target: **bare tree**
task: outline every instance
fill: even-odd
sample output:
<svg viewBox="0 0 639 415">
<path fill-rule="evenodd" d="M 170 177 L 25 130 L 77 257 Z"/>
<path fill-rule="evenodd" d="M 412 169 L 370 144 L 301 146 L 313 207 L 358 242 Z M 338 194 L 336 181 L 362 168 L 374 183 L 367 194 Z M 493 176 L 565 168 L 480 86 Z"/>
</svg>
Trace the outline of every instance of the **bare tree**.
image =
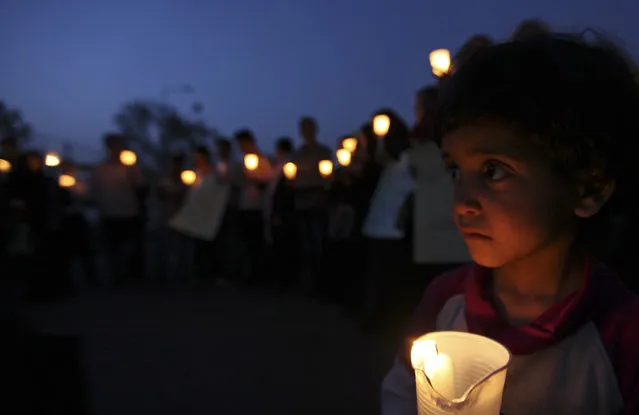
<svg viewBox="0 0 639 415">
<path fill-rule="evenodd" d="M 165 167 L 176 147 L 191 149 L 198 145 L 203 143 L 210 137 L 215 137 L 216 133 L 201 121 L 193 121 L 186 118 L 173 107 L 162 102 L 152 101 L 134 101 L 125 104 L 119 113 L 114 116 L 116 124 L 127 141 L 127 145 L 142 155 L 145 160 L 149 160 L 155 168 L 161 169 Z"/>
<path fill-rule="evenodd" d="M 32 126 L 24 120 L 22 113 L 18 110 L 9 108 L 4 102 L 0 101 L 0 137 L 13 137 L 22 143 L 26 142 L 30 139 L 32 132 Z"/>
</svg>

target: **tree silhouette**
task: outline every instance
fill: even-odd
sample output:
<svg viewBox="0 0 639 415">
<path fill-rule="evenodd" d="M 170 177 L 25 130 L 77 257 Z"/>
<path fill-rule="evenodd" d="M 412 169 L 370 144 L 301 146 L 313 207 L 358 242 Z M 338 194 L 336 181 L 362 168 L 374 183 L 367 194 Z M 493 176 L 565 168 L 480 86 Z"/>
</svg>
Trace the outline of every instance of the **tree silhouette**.
<svg viewBox="0 0 639 415">
<path fill-rule="evenodd" d="M 21 142 L 25 142 L 29 140 L 32 133 L 32 126 L 24 120 L 22 113 L 18 110 L 9 108 L 4 102 L 0 101 L 0 137 L 13 137 Z"/>
<path fill-rule="evenodd" d="M 182 149 L 186 147 L 190 149 L 205 142 L 207 138 L 216 136 L 215 130 L 211 129 L 202 121 L 193 121 L 186 118 L 178 112 L 176 108 L 162 102 L 137 100 L 124 104 L 121 110 L 115 116 L 115 122 L 126 141 L 126 144 L 141 155 L 143 159 L 151 161 L 155 167 L 161 169 L 167 166 L 172 153 L 178 148 Z"/>
</svg>

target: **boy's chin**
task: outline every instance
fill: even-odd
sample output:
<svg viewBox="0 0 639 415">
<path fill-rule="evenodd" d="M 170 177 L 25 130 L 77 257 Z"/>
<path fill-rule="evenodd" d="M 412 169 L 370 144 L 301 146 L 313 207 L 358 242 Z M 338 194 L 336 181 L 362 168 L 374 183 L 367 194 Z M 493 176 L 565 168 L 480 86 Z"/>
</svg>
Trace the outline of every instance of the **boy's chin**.
<svg viewBox="0 0 639 415">
<path fill-rule="evenodd" d="M 508 259 L 491 252 L 469 249 L 472 258 L 475 263 L 483 267 L 490 268 L 498 268 L 503 266 L 509 262 Z"/>
</svg>

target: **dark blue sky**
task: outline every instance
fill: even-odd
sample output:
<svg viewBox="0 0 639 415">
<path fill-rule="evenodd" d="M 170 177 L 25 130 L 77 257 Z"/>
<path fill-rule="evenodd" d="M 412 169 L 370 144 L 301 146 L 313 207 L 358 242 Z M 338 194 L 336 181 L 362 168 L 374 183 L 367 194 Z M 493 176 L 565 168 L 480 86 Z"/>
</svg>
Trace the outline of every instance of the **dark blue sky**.
<svg viewBox="0 0 639 415">
<path fill-rule="evenodd" d="M 135 98 L 158 98 L 164 86 L 190 83 L 197 89 L 194 97 L 172 94 L 169 101 L 187 111 L 195 98 L 205 104 L 204 119 L 227 134 L 244 125 L 253 129 L 267 151 L 275 137 L 282 135 L 297 137 L 297 118 L 304 114 L 314 115 L 320 122 L 322 140 L 332 144 L 338 136 L 359 126 L 377 107 L 391 106 L 411 120 L 414 90 L 432 81 L 428 63 L 429 50 L 444 47 L 454 50 L 470 35 L 481 32 L 500 38 L 506 37 L 520 19 L 539 16 L 563 31 L 589 26 L 599 28 L 620 38 L 635 57 L 639 56 L 639 0 L 474 0 L 440 1 L 416 0 L 110 0 L 0 0 L 0 99 L 23 110 L 38 132 L 66 137 L 83 143 L 79 148 L 96 148 L 101 133 L 113 128 L 112 117 L 124 101 Z"/>
</svg>

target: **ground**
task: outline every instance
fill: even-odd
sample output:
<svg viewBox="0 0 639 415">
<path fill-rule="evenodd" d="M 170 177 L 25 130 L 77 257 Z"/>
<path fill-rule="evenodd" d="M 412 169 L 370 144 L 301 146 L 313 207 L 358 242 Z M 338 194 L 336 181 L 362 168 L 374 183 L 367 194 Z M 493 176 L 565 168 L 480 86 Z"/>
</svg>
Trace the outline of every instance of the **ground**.
<svg viewBox="0 0 639 415">
<path fill-rule="evenodd" d="M 45 332 L 79 336 L 82 341 L 82 358 L 93 415 L 103 415 L 298 414 L 373 414 L 378 412 L 379 384 L 381 375 L 391 362 L 386 339 L 365 334 L 335 306 L 279 294 L 222 289 L 204 284 L 185 286 L 160 286 L 156 284 L 145 285 L 84 295 L 68 301 L 32 307 L 31 314 L 35 326 Z"/>
</svg>

